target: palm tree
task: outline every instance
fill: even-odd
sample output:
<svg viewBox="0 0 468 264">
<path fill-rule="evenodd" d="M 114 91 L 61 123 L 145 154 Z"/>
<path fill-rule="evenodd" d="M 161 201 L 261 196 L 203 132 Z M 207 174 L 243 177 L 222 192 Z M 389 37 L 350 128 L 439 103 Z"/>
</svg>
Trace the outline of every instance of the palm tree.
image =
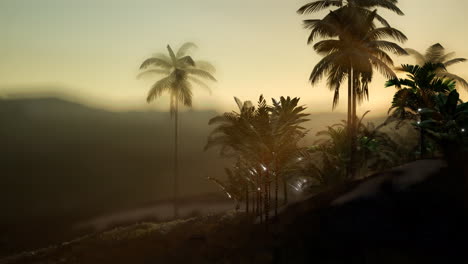
<svg viewBox="0 0 468 264">
<path fill-rule="evenodd" d="M 406 36 L 398 30 L 388 26 L 377 27 L 374 22 L 378 14 L 375 10 L 363 16 L 350 7 L 342 7 L 339 13 L 333 11 L 323 20 L 310 22 L 306 20 L 304 25 L 311 30 L 311 40 L 317 35 L 327 39 L 317 42 L 313 48 L 324 57 L 314 68 L 310 76 L 311 85 L 317 84 L 323 77 L 327 75 L 327 84 L 330 89 L 335 91 L 333 102 L 333 108 L 338 104 L 340 86 L 346 77 L 348 81 L 348 125 L 350 140 L 351 156 L 354 151 L 356 127 L 352 122 L 356 114 L 356 103 L 366 97 L 368 98 L 368 85 L 372 80 L 374 67 L 387 78 L 397 77 L 392 69 L 394 60 L 385 52 L 391 52 L 397 55 L 404 55 L 408 53 L 397 44 L 391 41 L 381 40 L 385 37 L 397 40 L 401 42 L 406 41 Z M 353 169 L 349 168 L 348 174 L 353 174 Z"/>
<path fill-rule="evenodd" d="M 393 78 L 387 81 L 385 85 L 387 87 L 395 86 L 398 90 L 395 94 L 389 111 L 390 115 L 386 122 L 387 123 L 397 120 L 400 124 L 402 120 L 412 119 L 416 120 L 420 115 L 421 108 L 434 108 L 436 103 L 437 94 L 447 94 L 455 89 L 455 81 L 439 74 L 444 71 L 445 67 L 444 63 L 434 63 L 427 61 L 422 66 L 416 65 L 403 65 L 397 69 L 401 72 L 406 73 L 407 78 Z M 424 130 L 420 129 L 420 156 L 424 157 L 426 149 Z M 419 120 L 420 123 L 425 120 Z"/>
<path fill-rule="evenodd" d="M 426 64 L 432 64 L 434 68 L 433 71 L 436 77 L 442 78 L 446 78 L 451 79 L 455 81 L 464 88 L 468 90 L 468 82 L 463 78 L 455 74 L 451 73 L 447 71 L 447 67 L 459 63 L 464 62 L 468 59 L 464 58 L 454 58 L 455 54 L 454 52 L 447 53 L 444 47 L 441 44 L 437 43 L 428 48 L 424 54 L 421 53 L 413 49 L 408 48 L 405 50 L 415 58 L 418 65 L 422 67 Z"/>
<path fill-rule="evenodd" d="M 397 0 L 338 0 L 317 0 L 304 5 L 296 11 L 300 14 L 308 14 L 321 11 L 328 8 L 333 7 L 337 7 L 336 11 L 341 11 L 346 9 L 350 7 L 362 14 L 367 14 L 375 8 L 382 8 L 387 9 L 396 13 L 399 15 L 405 15 L 396 5 L 399 1 Z M 388 22 L 381 16 L 377 15 L 377 20 L 381 23 L 386 26 L 390 26 Z M 318 23 L 322 23 L 324 21 L 314 20 Z M 313 41 L 309 37 L 309 42 Z M 313 37 L 312 33 L 311 35 L 312 39 Z"/>
<path fill-rule="evenodd" d="M 421 66 L 415 65 L 404 64 L 397 68 L 398 71 L 406 74 L 406 78 L 394 78 L 390 79 L 386 82 L 385 87 L 391 87 L 393 86 L 398 89 L 394 96 L 391 108 L 389 110 L 392 114 L 390 116 L 401 119 L 415 119 L 418 114 L 418 109 L 425 108 L 432 108 L 435 103 L 435 96 L 440 93 L 447 94 L 455 88 L 455 81 L 444 76 L 439 77 L 437 72 L 446 66 L 440 63 L 436 64 L 428 62 Z"/>
<path fill-rule="evenodd" d="M 224 114 L 213 118 L 209 121 L 209 125 L 217 125 L 210 135 L 205 149 L 220 145 L 220 155 L 237 158 L 247 165 L 248 174 L 252 175 L 252 181 L 255 188 L 257 207 L 257 213 L 262 217 L 261 209 L 265 214 L 265 219 L 268 220 L 270 208 L 271 190 L 271 183 L 274 182 L 275 192 L 275 216 L 277 212 L 278 206 L 279 179 L 282 179 L 286 199 L 287 195 L 286 168 L 298 150 L 298 143 L 305 135 L 307 131 L 300 125 L 308 120 L 304 118 L 309 114 L 303 113 L 306 108 L 298 105 L 300 98 L 281 97 L 279 101 L 273 100 L 273 106 L 268 105 L 261 95 L 255 108 L 250 101 L 243 102 L 235 98 L 239 108 L 239 112 L 224 113 Z M 264 204 L 264 210 L 259 207 L 260 202 Z"/>
<path fill-rule="evenodd" d="M 178 130 L 178 122 L 179 102 L 188 107 L 192 107 L 192 83 L 196 84 L 201 87 L 210 89 L 200 78 L 212 81 L 216 81 L 212 74 L 215 68 L 208 63 L 203 61 L 194 61 L 192 57 L 187 55 L 191 48 L 196 48 L 195 44 L 189 42 L 182 45 L 175 54 L 173 50 L 168 44 L 167 47 L 169 55 L 161 54 L 157 54 L 152 57 L 145 60 L 140 67 L 141 72 L 138 77 L 149 74 L 163 75 L 164 77 L 155 82 L 148 93 L 147 102 L 149 103 L 159 97 L 164 93 L 168 93 L 170 97 L 170 111 L 171 115 L 174 119 L 174 177 L 173 187 L 174 203 L 174 217 L 178 218 L 178 197 L 179 193 L 178 186 Z"/>
<path fill-rule="evenodd" d="M 400 15 L 405 15 L 396 5 L 399 0 L 318 0 L 309 3 L 303 6 L 296 11 L 300 14 L 308 14 L 320 11 L 332 7 L 338 8 L 333 12 L 331 12 L 322 19 L 312 19 L 304 20 L 304 27 L 311 30 L 308 40 L 308 44 L 312 44 L 316 37 L 327 38 L 331 38 L 339 36 L 351 29 L 361 27 L 360 23 L 355 22 L 363 21 L 372 13 L 376 13 L 373 15 L 385 28 L 375 32 L 375 36 L 380 37 L 390 36 L 401 41 L 407 40 L 404 35 L 392 29 L 386 20 L 371 9 L 376 8 L 383 8 L 394 12 Z M 328 79 L 328 83 L 331 90 L 335 90 L 335 95 L 333 101 L 333 108 L 337 105 L 339 98 L 339 88 L 346 75 L 348 76 L 348 122 L 350 123 L 354 118 L 352 102 L 353 98 L 352 94 L 354 93 L 351 88 L 352 82 L 351 78 L 352 74 L 352 70 L 345 67 L 336 67 L 333 69 L 334 77 Z M 350 26 L 343 29 L 342 23 L 336 24 L 336 17 L 342 17 L 349 21 L 343 21 Z M 367 83 L 363 86 L 367 91 Z M 373 75 L 368 75 L 369 79 Z M 351 128 L 351 124 L 349 124 L 348 128 Z M 350 31 L 350 35 L 354 34 Z"/>
<path fill-rule="evenodd" d="M 272 112 L 273 133 L 275 139 L 271 148 L 273 153 L 273 160 L 275 168 L 275 216 L 277 215 L 278 203 L 279 179 L 281 178 L 283 182 L 283 190 L 284 202 L 286 205 L 288 196 L 287 193 L 287 165 L 298 151 L 298 142 L 306 135 L 307 131 L 301 125 L 309 120 L 305 118 L 309 115 L 303 112 L 307 109 L 303 106 L 299 106 L 299 102 L 300 98 L 292 98 L 288 97 L 281 97 L 279 101 L 272 99 L 273 107 L 271 108 Z"/>
</svg>

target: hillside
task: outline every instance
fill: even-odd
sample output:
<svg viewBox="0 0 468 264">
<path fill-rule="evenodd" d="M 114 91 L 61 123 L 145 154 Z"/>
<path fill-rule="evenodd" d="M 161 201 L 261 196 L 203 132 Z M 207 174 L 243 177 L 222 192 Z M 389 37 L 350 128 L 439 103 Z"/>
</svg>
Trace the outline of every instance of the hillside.
<svg viewBox="0 0 468 264">
<path fill-rule="evenodd" d="M 267 227 L 263 224 L 253 222 L 240 213 L 231 212 L 157 224 L 149 222 L 131 225 L 82 237 L 71 241 L 39 250 L 19 254 L 0 260 L 1 264 L 34 263 L 250 263 L 442 263 L 466 263 L 468 256 L 465 251 L 466 241 L 466 211 L 462 185 L 459 181 L 462 177 L 450 177 L 454 171 L 438 159 L 414 162 L 371 177 L 367 179 L 336 187 L 283 208 L 278 219 Z"/>
</svg>

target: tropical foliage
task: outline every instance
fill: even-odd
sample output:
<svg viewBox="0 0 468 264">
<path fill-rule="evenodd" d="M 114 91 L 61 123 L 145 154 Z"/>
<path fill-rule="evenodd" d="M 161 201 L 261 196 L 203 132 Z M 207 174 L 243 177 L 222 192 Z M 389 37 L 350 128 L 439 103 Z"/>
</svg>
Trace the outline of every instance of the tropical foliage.
<svg viewBox="0 0 468 264">
<path fill-rule="evenodd" d="M 435 104 L 435 99 L 438 94 L 447 94 L 455 88 L 455 81 L 442 77 L 437 77 L 436 70 L 444 66 L 440 64 L 427 63 L 422 66 L 414 65 L 403 65 L 399 68 L 400 72 L 406 73 L 407 78 L 394 78 L 387 81 L 385 85 L 387 87 L 395 86 L 398 90 L 394 96 L 391 107 L 389 111 L 391 117 L 402 120 L 407 119 L 415 119 L 419 118 L 418 111 L 422 108 L 432 108 Z"/>
<path fill-rule="evenodd" d="M 398 90 L 394 96 L 391 107 L 389 110 L 390 115 L 387 122 L 398 121 L 397 126 L 404 120 L 413 120 L 420 123 L 425 121 L 425 117 L 419 113 L 423 108 L 434 109 L 440 97 L 448 94 L 455 90 L 457 83 L 464 87 L 468 87 L 466 81 L 460 77 L 447 71 L 448 66 L 467 60 L 463 58 L 454 58 L 454 53 L 446 53 L 442 45 L 437 43 L 429 47 L 424 55 L 412 49 L 405 49 L 414 56 L 419 65 L 411 65 L 405 64 L 397 68 L 397 70 L 406 74 L 407 78 L 393 78 L 386 82 L 386 87 L 395 86 Z M 434 140 L 426 140 L 425 129 L 420 129 L 420 156 L 424 157 L 431 152 L 433 156 L 436 151 Z"/>
<path fill-rule="evenodd" d="M 321 189 L 325 188 L 366 176 L 374 172 L 396 165 L 399 161 L 394 140 L 386 133 L 380 130 L 384 125 L 376 126 L 370 122 L 363 124 L 363 120 L 368 111 L 360 118 L 354 118 L 357 125 L 357 145 L 354 162 L 357 169 L 355 178 L 351 178 L 345 171 L 350 166 L 351 158 L 349 144 L 350 137 L 348 135 L 347 123 L 344 119 L 342 122 L 327 127 L 326 130 L 320 131 L 315 135 L 319 138 L 312 147 L 305 151 L 301 152 L 301 160 L 298 172 L 303 177 L 309 177 L 314 179 L 315 186 Z"/>
<path fill-rule="evenodd" d="M 468 103 L 463 103 L 460 101 L 459 94 L 456 90 L 452 90 L 449 94 L 438 94 L 435 98 L 435 104 L 433 108 L 425 108 L 420 111 L 421 116 L 424 121 L 417 123 L 417 126 L 426 132 L 427 136 L 431 138 L 438 143 L 440 148 L 446 155 L 450 155 L 454 153 L 458 153 L 457 155 L 464 155 L 468 149 Z"/>
<path fill-rule="evenodd" d="M 258 215 L 268 220 L 272 196 L 271 184 L 274 186 L 274 202 L 275 214 L 277 213 L 279 197 L 279 189 L 280 181 L 282 182 L 284 199 L 287 200 L 287 177 L 288 167 L 299 151 L 298 142 L 308 133 L 302 125 L 307 119 L 308 114 L 304 113 L 305 107 L 298 105 L 300 98 L 281 97 L 279 101 L 272 99 L 272 105 L 268 105 L 264 97 L 260 96 L 256 107 L 249 101 L 243 102 L 235 97 L 240 112 L 231 112 L 212 118 L 208 123 L 216 126 L 208 139 L 205 150 L 216 146 L 220 148 L 220 155 L 237 159 L 236 175 L 243 178 L 241 185 L 245 188 L 242 192 L 246 195 L 238 200 L 252 201 L 253 211 Z M 233 179 L 229 184 L 234 184 Z"/>
<path fill-rule="evenodd" d="M 404 64 L 397 68 L 398 71 L 406 74 L 406 78 L 390 78 L 385 85 L 387 87 L 394 87 L 398 89 L 394 97 L 389 113 L 391 112 L 391 117 L 401 119 L 418 119 L 418 110 L 422 108 L 434 108 L 436 96 L 441 93 L 448 94 L 455 89 L 456 84 L 466 87 L 468 83 L 462 78 L 457 75 L 447 71 L 447 67 L 467 60 L 463 58 L 454 58 L 454 52 L 446 53 L 442 45 L 438 43 L 429 47 L 424 55 L 413 49 L 406 49 L 408 53 L 412 54 L 416 60 L 417 65 Z"/>
<path fill-rule="evenodd" d="M 339 103 L 341 85 L 347 81 L 348 108 L 347 120 L 329 126 L 316 134 L 317 139 L 312 146 L 301 146 L 301 141 L 308 132 L 304 125 L 308 117 L 305 106 L 299 105 L 300 98 L 282 97 L 270 103 L 261 95 L 256 103 L 235 98 L 238 109 L 212 118 L 208 123 L 215 127 L 208 137 L 205 149 L 218 148 L 221 156 L 232 161 L 232 165 L 225 169 L 225 178 L 207 177 L 237 203 L 236 210 L 243 204 L 247 214 L 268 222 L 272 208 L 277 216 L 280 199 L 286 204 L 291 190 L 316 192 L 359 179 L 417 158 L 425 158 L 424 153 L 429 152 L 433 155 L 446 155 L 456 152 L 468 152 L 468 103 L 461 102 L 456 87 L 468 88 L 468 82 L 461 77 L 448 71 L 448 66 L 467 61 L 463 58 L 456 58 L 453 52 L 447 53 L 444 47 L 438 43 L 431 46 L 422 54 L 413 49 L 404 49 L 398 45 L 408 38 L 378 13 L 378 9 L 386 9 L 399 15 L 404 14 L 397 6 L 398 0 L 317 0 L 302 6 L 297 12 L 301 14 L 309 14 L 327 9 L 331 10 L 321 19 L 304 19 L 304 26 L 309 32 L 308 42 L 322 58 L 314 67 L 309 77 L 310 84 L 316 85 L 325 79 L 327 87 L 334 92 L 332 109 Z M 195 46 L 191 43 L 186 43 L 176 53 L 167 45 L 169 55 L 159 54 L 143 62 L 141 75 L 158 74 L 165 76 L 154 84 L 148 94 L 148 103 L 168 91 L 171 102 L 171 113 L 175 118 L 175 201 L 177 201 L 177 116 L 179 102 L 187 106 L 192 105 L 192 84 L 210 89 L 203 80 L 216 81 L 213 75 L 214 69 L 209 63 L 195 61 L 187 53 Z M 357 105 L 369 97 L 369 86 L 374 77 L 375 70 L 388 79 L 384 86 L 397 88 L 386 121 L 377 126 L 370 122 L 362 122 L 369 111 L 360 117 L 356 115 Z M 404 64 L 396 68 L 391 55 L 409 55 L 413 55 L 417 64 Z M 392 121 L 398 121 L 397 126 L 388 126 Z M 399 78 L 394 70 L 407 76 Z M 402 127 L 409 129 L 402 134 Z"/>
</svg>

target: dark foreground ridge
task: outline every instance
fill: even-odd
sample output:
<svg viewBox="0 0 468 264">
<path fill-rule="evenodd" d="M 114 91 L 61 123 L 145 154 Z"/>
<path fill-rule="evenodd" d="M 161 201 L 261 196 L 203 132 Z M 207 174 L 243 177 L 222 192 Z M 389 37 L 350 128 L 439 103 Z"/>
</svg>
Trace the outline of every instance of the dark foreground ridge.
<svg viewBox="0 0 468 264">
<path fill-rule="evenodd" d="M 242 213 L 231 212 L 163 223 L 141 223 L 87 236 L 49 248 L 23 253 L 0 260 L 0 264 L 27 263 L 468 263 L 466 221 L 466 190 L 463 171 L 446 166 L 441 160 L 424 160 L 414 162 L 363 180 L 340 186 L 308 198 L 284 208 L 277 219 L 266 228 L 266 224 L 255 224 Z"/>
</svg>

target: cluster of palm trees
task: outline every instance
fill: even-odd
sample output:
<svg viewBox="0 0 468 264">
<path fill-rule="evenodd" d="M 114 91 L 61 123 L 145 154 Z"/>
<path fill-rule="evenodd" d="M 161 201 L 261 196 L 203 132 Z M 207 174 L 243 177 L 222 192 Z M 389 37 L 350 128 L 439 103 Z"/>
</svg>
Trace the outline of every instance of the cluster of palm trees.
<svg viewBox="0 0 468 264">
<path fill-rule="evenodd" d="M 414 65 L 405 64 L 395 68 L 397 72 L 405 73 L 407 78 L 390 78 L 384 86 L 388 87 L 395 86 L 397 90 L 394 96 L 388 117 L 385 122 L 376 127 L 371 122 L 364 126 L 362 121 L 367 112 L 360 118 L 355 117 L 352 122 L 344 122 L 330 126 L 326 130 L 318 132 L 316 136 L 323 137 L 316 141 L 316 145 L 308 150 L 303 168 L 308 176 L 317 179 L 321 187 L 332 185 L 368 175 L 373 172 L 398 165 L 413 159 L 430 157 L 425 153 L 431 152 L 431 156 L 452 154 L 467 150 L 468 134 L 468 104 L 462 102 L 456 89 L 457 85 L 466 88 L 468 83 L 462 78 L 447 71 L 447 67 L 467 60 L 463 58 L 454 58 L 454 52 L 447 53 L 442 45 L 437 43 L 429 47 L 426 52 L 422 54 L 412 49 L 404 49 L 414 56 L 418 64 Z M 402 148 L 401 138 L 395 137 L 388 132 L 383 132 L 382 129 L 389 129 L 391 123 L 396 122 L 397 129 L 404 123 L 408 124 L 408 120 L 420 133 L 419 150 L 409 148 Z M 351 136 L 347 125 L 353 124 L 355 133 Z M 355 170 L 353 175 L 348 174 L 346 170 L 353 165 Z M 356 142 L 355 148 L 350 148 L 353 137 Z M 414 151 L 414 155 L 407 153 Z"/>
<path fill-rule="evenodd" d="M 289 180 L 296 176 L 310 179 L 309 187 L 328 186 L 366 176 L 371 172 L 400 164 L 407 159 L 395 138 L 380 130 L 394 121 L 398 121 L 396 128 L 405 120 L 413 121 L 412 125 L 420 132 L 419 147 L 419 157 L 424 158 L 429 150 L 434 154 L 437 145 L 441 154 L 448 151 L 442 147 L 447 143 L 454 148 L 468 145 L 468 104 L 460 101 L 456 86 L 468 87 L 468 82 L 456 75 L 447 71 L 447 67 L 467 60 L 463 58 L 454 58 L 454 53 L 447 53 L 441 44 L 433 44 L 424 55 L 412 49 L 404 49 L 396 42 L 403 43 L 408 39 L 401 31 L 392 27 L 386 19 L 379 15 L 378 9 L 387 9 L 399 15 L 404 14 L 397 6 L 398 0 L 317 0 L 302 6 L 297 12 L 302 15 L 330 9 L 322 19 L 304 19 L 304 27 L 310 31 L 308 41 L 317 53 L 324 57 L 313 68 L 309 79 L 312 85 L 316 85 L 325 78 L 327 86 L 334 92 L 333 109 L 339 102 L 341 84 L 347 83 L 347 121 L 330 126 L 316 135 L 324 137 L 309 148 L 300 146 L 300 141 L 308 131 L 302 126 L 307 120 L 304 106 L 299 105 L 299 98 L 282 97 L 269 104 L 262 95 L 256 104 L 235 98 L 239 110 L 214 117 L 208 123 L 216 126 L 210 135 L 205 149 L 220 147 L 221 155 L 231 159 L 235 162 L 232 168 L 226 168 L 227 179 L 208 178 L 225 191 L 228 196 L 239 203 L 244 202 L 246 211 L 268 221 L 273 201 L 275 216 L 278 211 L 280 196 L 279 189 L 283 187 L 283 200 L 287 203 Z M 170 97 L 170 111 L 175 120 L 174 163 L 174 215 L 178 216 L 178 120 L 179 102 L 190 107 L 192 103 L 192 84 L 209 89 L 203 80 L 216 81 L 213 75 L 215 68 L 205 61 L 195 61 L 188 53 L 196 46 L 192 43 L 184 43 L 176 53 L 167 45 L 168 55 L 158 54 L 144 61 L 140 67 L 143 71 L 140 75 L 155 74 L 164 75 L 150 89 L 147 100 L 151 101 L 167 92 Z M 379 71 L 388 80 L 385 87 L 397 87 L 387 120 L 377 127 L 370 123 L 363 125 L 364 115 L 358 119 L 356 112 L 358 104 L 369 97 L 369 87 L 375 71 Z M 405 64 L 395 68 L 393 60 L 390 55 L 413 55 L 416 59 L 416 65 Z M 406 74 L 406 78 L 398 78 L 395 71 Z"/>
<path fill-rule="evenodd" d="M 268 221 L 272 201 L 274 201 L 274 211 L 276 217 L 278 210 L 280 184 L 283 186 L 283 200 L 287 202 L 287 191 L 288 171 L 297 160 L 299 156 L 299 141 L 306 135 L 307 131 L 301 124 L 309 120 L 305 118 L 309 115 L 304 112 L 306 108 L 299 105 L 299 98 L 281 97 L 278 101 L 273 99 L 271 105 L 267 104 L 264 97 L 260 96 L 256 106 L 250 101 L 243 102 L 237 98 L 234 98 L 238 106 L 238 112 L 228 112 L 213 118 L 209 121 L 209 125 L 216 125 L 209 137 L 205 149 L 219 146 L 221 155 L 236 160 L 236 164 L 233 169 L 227 169 L 228 181 L 224 182 L 216 179 L 210 178 L 225 190 L 228 195 L 239 202 L 244 201 L 247 214 L 252 207 L 252 213 Z"/>
</svg>

